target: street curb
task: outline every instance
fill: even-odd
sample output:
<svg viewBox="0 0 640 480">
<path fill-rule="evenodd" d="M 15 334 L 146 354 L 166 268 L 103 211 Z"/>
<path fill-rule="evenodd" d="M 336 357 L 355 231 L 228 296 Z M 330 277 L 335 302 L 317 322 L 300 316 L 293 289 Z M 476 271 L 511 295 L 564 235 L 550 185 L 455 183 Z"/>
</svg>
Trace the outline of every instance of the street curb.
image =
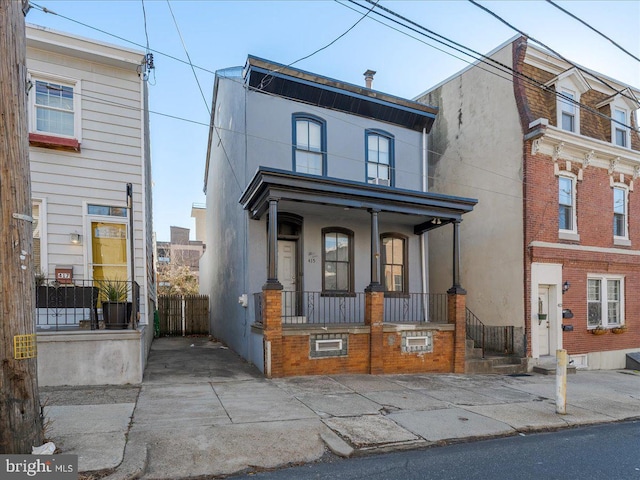
<svg viewBox="0 0 640 480">
<path fill-rule="evenodd" d="M 320 436 L 331 452 L 341 457 L 348 458 L 354 453 L 354 449 L 335 433 L 335 432 L 328 428 L 327 428 L 322 432 L 321 431 Z"/>
<path fill-rule="evenodd" d="M 140 478 L 146 470 L 148 463 L 148 449 L 146 444 L 140 445 L 136 445 L 131 442 L 127 442 L 125 449 L 123 461 L 121 463 L 113 473 L 103 478 L 103 480 L 134 480 Z"/>
</svg>

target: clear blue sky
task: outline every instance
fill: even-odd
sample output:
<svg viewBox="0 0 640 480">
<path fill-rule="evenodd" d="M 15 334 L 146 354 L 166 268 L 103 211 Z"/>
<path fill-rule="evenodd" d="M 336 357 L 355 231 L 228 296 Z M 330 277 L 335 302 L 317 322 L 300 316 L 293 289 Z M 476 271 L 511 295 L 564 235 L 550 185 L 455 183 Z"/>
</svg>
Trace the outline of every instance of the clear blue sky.
<svg viewBox="0 0 640 480">
<path fill-rule="evenodd" d="M 193 63 L 210 71 L 244 64 L 248 54 L 288 64 L 326 45 L 353 25 L 364 13 L 346 0 L 284 1 L 204 1 L 171 0 L 170 4 Z M 168 240 L 170 225 L 194 228 L 190 214 L 192 202 L 204 203 L 203 182 L 209 118 L 206 106 L 189 66 L 155 53 L 155 75 L 150 78 L 150 105 L 152 111 L 192 120 L 203 125 L 151 114 L 151 136 L 154 188 L 154 226 L 158 240 Z M 374 89 L 411 99 L 464 67 L 467 63 L 450 55 L 462 56 L 446 48 L 447 54 L 378 22 L 372 14 L 330 47 L 297 64 L 299 68 L 352 83 L 364 84 L 362 72 L 368 69 L 376 70 Z M 633 86 L 640 87 L 640 64 L 582 25 L 545 1 L 481 1 L 481 4 L 575 62 Z M 381 0 L 381 4 L 438 33 L 484 54 L 514 36 L 515 32 L 467 1 L 397 1 Z M 140 45 L 146 45 L 142 0 L 68 0 L 60 1 L 34 0 L 36 4 L 77 21 L 113 34 Z M 574 1 L 556 2 L 612 39 L 640 58 L 640 1 Z M 144 0 L 150 49 L 187 60 L 166 0 Z M 46 14 L 34 7 L 27 16 L 26 22 L 134 48 L 132 44 L 51 14 Z M 213 74 L 196 69 L 207 103 L 211 104 Z"/>
</svg>

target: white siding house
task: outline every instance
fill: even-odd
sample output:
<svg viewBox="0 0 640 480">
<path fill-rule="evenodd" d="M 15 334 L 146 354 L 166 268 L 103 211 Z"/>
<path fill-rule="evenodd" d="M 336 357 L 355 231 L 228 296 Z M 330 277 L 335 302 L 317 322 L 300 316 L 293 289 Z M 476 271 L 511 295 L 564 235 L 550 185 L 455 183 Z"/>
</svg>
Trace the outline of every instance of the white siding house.
<svg viewBox="0 0 640 480">
<path fill-rule="evenodd" d="M 152 335 L 153 313 L 155 309 L 155 274 L 153 268 L 151 184 L 147 94 L 146 84 L 141 74 L 144 70 L 144 53 L 31 25 L 27 29 L 27 64 L 29 79 L 29 136 L 34 225 L 34 260 L 37 274 L 46 285 L 47 298 L 56 292 L 66 298 L 81 291 L 97 292 L 105 280 L 117 280 L 127 287 L 127 300 L 133 313 L 119 329 L 105 329 L 103 297 L 92 298 L 93 306 L 84 301 L 53 305 L 37 298 L 37 315 L 40 385 L 140 383 Z"/>
</svg>

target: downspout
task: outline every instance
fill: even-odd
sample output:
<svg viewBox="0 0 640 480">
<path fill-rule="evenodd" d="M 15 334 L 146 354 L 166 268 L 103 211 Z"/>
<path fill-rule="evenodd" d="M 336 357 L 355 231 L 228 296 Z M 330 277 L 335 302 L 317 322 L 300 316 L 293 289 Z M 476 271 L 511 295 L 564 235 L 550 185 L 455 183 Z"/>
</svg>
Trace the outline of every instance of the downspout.
<svg viewBox="0 0 640 480">
<path fill-rule="evenodd" d="M 424 320 L 425 322 L 429 321 L 428 294 L 429 290 L 428 259 L 428 238 L 426 237 L 427 233 L 425 232 L 420 234 L 420 246 L 422 274 L 422 293 L 424 313 Z M 428 147 L 428 142 L 426 128 L 423 128 L 422 135 L 422 192 L 428 192 Z"/>
</svg>

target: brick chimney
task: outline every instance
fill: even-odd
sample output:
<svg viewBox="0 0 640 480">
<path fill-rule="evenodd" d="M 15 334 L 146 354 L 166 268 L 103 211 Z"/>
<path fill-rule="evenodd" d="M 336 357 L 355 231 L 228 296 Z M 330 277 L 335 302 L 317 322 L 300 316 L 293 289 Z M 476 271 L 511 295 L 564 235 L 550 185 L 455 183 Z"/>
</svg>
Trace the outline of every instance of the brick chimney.
<svg viewBox="0 0 640 480">
<path fill-rule="evenodd" d="M 365 78 L 365 84 L 367 89 L 371 89 L 374 76 L 377 72 L 369 69 L 363 74 Z"/>
</svg>

